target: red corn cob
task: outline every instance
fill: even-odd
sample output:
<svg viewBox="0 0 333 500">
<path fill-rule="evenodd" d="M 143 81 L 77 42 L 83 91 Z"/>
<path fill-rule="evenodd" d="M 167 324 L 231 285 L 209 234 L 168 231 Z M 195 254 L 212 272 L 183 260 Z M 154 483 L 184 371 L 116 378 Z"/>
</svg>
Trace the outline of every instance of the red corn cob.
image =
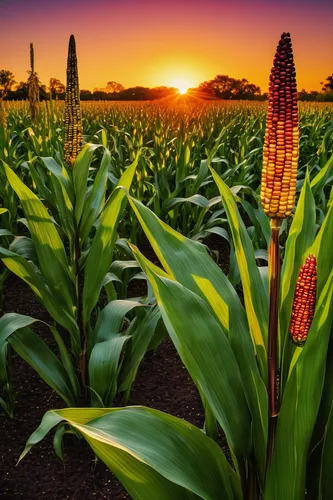
<svg viewBox="0 0 333 500">
<path fill-rule="evenodd" d="M 298 277 L 293 302 L 291 320 L 289 330 L 293 342 L 299 345 L 303 345 L 305 343 L 314 315 L 316 300 L 316 281 L 317 269 L 316 258 L 314 255 L 310 254 L 301 268 Z"/>
<path fill-rule="evenodd" d="M 261 201 L 265 212 L 269 217 L 282 219 L 288 217 L 291 213 L 294 205 L 298 160 L 298 142 L 299 138 L 296 76 L 290 33 L 283 33 L 277 48 L 270 76 L 268 108 L 263 153 L 263 160 L 261 194 Z"/>
</svg>

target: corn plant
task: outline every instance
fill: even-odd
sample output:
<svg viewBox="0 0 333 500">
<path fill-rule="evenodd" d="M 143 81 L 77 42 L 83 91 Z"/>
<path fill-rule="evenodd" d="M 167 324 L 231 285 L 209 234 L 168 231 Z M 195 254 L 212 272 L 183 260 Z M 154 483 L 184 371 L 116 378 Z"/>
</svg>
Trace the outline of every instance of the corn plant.
<svg viewBox="0 0 333 500">
<path fill-rule="evenodd" d="M 110 162 L 110 152 L 103 146 L 88 144 L 77 154 L 79 146 L 77 132 L 79 125 L 71 120 L 65 123 L 69 131 L 66 137 L 68 141 L 76 141 L 76 145 L 69 144 L 66 151 L 71 150 L 69 166 L 65 156 L 65 164 L 61 165 L 51 157 L 40 158 L 50 176 L 46 184 L 43 172 L 35 168 L 35 157 L 27 164 L 42 201 L 19 177 L 6 162 L 2 161 L 2 172 L 8 184 L 19 199 L 30 236 L 11 238 L 10 248 L 0 247 L 0 258 L 7 268 L 27 283 L 55 322 L 49 326 L 58 348 L 58 357 L 30 327 L 38 320 L 34 318 L 10 313 L 0 319 L 0 380 L 7 388 L 9 381 L 7 351 L 7 343 L 38 372 L 41 377 L 60 395 L 68 406 L 78 405 L 82 400 L 94 406 L 111 405 L 117 391 L 121 390 L 127 396 L 140 362 L 153 337 L 160 318 L 159 312 L 149 297 L 145 300 L 118 300 L 114 281 L 120 281 L 111 268 L 119 223 L 122 217 L 126 201 L 125 193 L 118 188 L 106 199 L 106 192 Z M 133 162 L 125 171 L 119 180 L 119 186 L 130 189 L 140 156 L 140 150 Z M 98 172 L 88 189 L 89 167 L 98 147 L 104 150 Z M 70 40 L 70 68 L 74 59 L 73 54 L 73 36 Z M 71 72 L 73 81 L 69 88 L 73 89 L 77 81 L 77 71 Z M 99 299 L 103 288 L 107 297 L 107 304 Z M 133 263 L 124 262 L 123 267 L 133 267 Z M 128 327 L 125 334 L 121 333 L 124 325 Z M 129 348 L 123 355 L 126 343 Z"/>
<path fill-rule="evenodd" d="M 230 227 L 243 288 L 244 306 L 228 279 L 210 257 L 202 244 L 184 237 L 161 220 L 139 201 L 128 195 L 129 201 L 161 264 L 161 268 L 152 263 L 132 244 L 133 253 L 150 281 L 167 330 L 183 362 L 200 392 L 206 412 L 206 433 L 179 419 L 151 409 L 140 407 L 105 409 L 76 409 L 54 410 L 46 413 L 39 428 L 29 439 L 21 458 L 55 426 L 67 424 L 82 434 L 95 452 L 121 480 L 132 498 L 167 499 L 229 499 L 302 500 L 309 493 L 311 499 L 331 499 L 330 478 L 331 474 L 332 390 L 331 350 L 329 344 L 333 315 L 333 255 L 330 249 L 331 232 L 333 228 L 333 189 L 326 215 L 318 232 L 316 225 L 316 208 L 308 174 L 304 181 L 287 240 L 280 281 L 276 272 L 278 265 L 276 220 L 293 210 L 291 197 L 284 201 L 283 190 L 279 189 L 290 156 L 285 155 L 283 172 L 274 170 L 272 196 L 268 199 L 271 170 L 263 170 L 264 207 L 274 222 L 270 258 L 270 275 L 268 280 L 267 268 L 258 268 L 252 243 L 238 209 L 234 194 L 211 166 L 210 171 L 218 188 Z M 275 62 L 284 62 L 292 57 L 289 34 L 282 34 Z M 223 430 L 228 449 L 226 455 L 215 441 L 217 428 L 215 420 Z M 281 77 L 276 83 L 282 94 L 290 92 Z M 268 119 L 269 137 L 276 132 L 275 125 L 271 128 Z M 290 127 L 280 128 L 288 138 Z M 295 183 L 291 183 L 290 192 L 294 197 Z M 297 155 L 296 139 L 291 145 Z M 297 139 L 296 122 L 292 132 Z M 311 465 L 316 458 L 316 471 Z"/>
</svg>

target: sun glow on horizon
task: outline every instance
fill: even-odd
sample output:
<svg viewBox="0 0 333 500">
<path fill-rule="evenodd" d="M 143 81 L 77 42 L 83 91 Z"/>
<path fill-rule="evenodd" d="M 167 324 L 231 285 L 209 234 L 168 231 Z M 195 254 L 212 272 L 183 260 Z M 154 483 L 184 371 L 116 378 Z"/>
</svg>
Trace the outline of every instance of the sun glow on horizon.
<svg viewBox="0 0 333 500">
<path fill-rule="evenodd" d="M 188 91 L 188 89 L 194 86 L 193 83 L 191 83 L 189 79 L 183 78 L 179 78 L 171 81 L 171 86 L 177 89 L 179 94 L 182 95 L 186 94 Z"/>
</svg>

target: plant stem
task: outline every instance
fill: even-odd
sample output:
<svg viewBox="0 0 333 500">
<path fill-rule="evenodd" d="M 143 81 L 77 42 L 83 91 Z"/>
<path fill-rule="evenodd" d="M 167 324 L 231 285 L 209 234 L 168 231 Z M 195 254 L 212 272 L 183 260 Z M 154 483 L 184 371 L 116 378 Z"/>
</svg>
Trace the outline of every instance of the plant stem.
<svg viewBox="0 0 333 500">
<path fill-rule="evenodd" d="M 276 424 L 278 412 L 277 377 L 277 359 L 278 337 L 278 316 L 279 296 L 280 274 L 281 267 L 280 260 L 279 237 L 281 220 L 277 218 L 271 220 L 272 235 L 269 250 L 269 274 L 270 278 L 269 287 L 269 314 L 268 337 L 268 388 L 269 410 L 268 440 L 267 453 L 267 466 L 269 463 L 273 453 Z"/>
<path fill-rule="evenodd" d="M 78 234 L 78 230 L 76 230 L 77 234 L 75 242 L 75 262 L 76 266 L 77 286 L 77 313 L 78 325 L 80 330 L 81 336 L 81 344 L 80 365 L 80 369 L 81 383 L 86 395 L 86 358 L 87 344 L 86 331 L 84 326 L 83 319 L 82 289 L 83 285 L 82 280 L 82 276 L 79 267 L 79 260 L 81 255 L 79 238 Z"/>
<path fill-rule="evenodd" d="M 248 500 L 260 500 L 260 493 L 257 475 L 256 473 L 256 469 L 254 465 L 255 462 L 249 462 L 248 465 Z"/>
<path fill-rule="evenodd" d="M 246 465 L 244 460 L 240 460 L 239 463 L 239 472 L 241 484 L 243 495 L 244 500 L 248 498 L 248 493 L 247 495 L 248 490 L 247 477 L 246 469 Z"/>
</svg>

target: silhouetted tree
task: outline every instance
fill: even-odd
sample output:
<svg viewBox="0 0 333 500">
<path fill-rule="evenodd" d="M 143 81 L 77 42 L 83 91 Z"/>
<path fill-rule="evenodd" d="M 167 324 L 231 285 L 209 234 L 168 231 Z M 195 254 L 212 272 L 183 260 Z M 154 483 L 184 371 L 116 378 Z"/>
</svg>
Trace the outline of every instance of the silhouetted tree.
<svg viewBox="0 0 333 500">
<path fill-rule="evenodd" d="M 49 83 L 49 87 L 50 93 L 53 99 L 56 99 L 60 97 L 58 96 L 64 96 L 65 92 L 66 89 L 64 84 L 58 79 L 54 78 L 50 78 Z"/>
<path fill-rule="evenodd" d="M 15 91 L 13 93 L 13 90 L 9 96 L 10 98 L 14 98 L 20 100 L 24 100 L 28 99 L 28 82 L 25 82 L 21 81 L 17 86 Z"/>
<path fill-rule="evenodd" d="M 94 89 L 93 94 L 92 92 L 93 99 L 98 100 L 106 100 L 108 98 L 108 94 L 102 90 Z"/>
<path fill-rule="evenodd" d="M 302 89 L 302 90 L 298 92 L 298 99 L 301 101 L 316 101 L 320 95 L 321 94 L 317 91 L 309 91 L 309 92 L 304 89 Z"/>
<path fill-rule="evenodd" d="M 322 86 L 323 84 L 322 90 L 325 92 L 329 92 L 333 91 L 333 73 L 332 75 L 327 77 L 326 80 L 326 82 L 321 82 Z"/>
<path fill-rule="evenodd" d="M 108 81 L 107 84 L 105 88 L 105 92 L 110 93 L 119 93 L 125 90 L 125 87 L 121 84 L 114 81 Z"/>
<path fill-rule="evenodd" d="M 0 69 L 0 97 L 1 99 L 5 98 L 8 93 L 16 82 L 15 83 L 14 75 L 10 70 L 6 70 L 2 69 L 1 71 Z"/>
<path fill-rule="evenodd" d="M 84 89 L 80 90 L 80 99 L 83 100 L 88 100 L 92 99 L 92 92 L 89 90 Z"/>
<path fill-rule="evenodd" d="M 246 79 L 236 79 L 232 78 L 227 75 L 217 75 L 214 79 L 203 83 L 199 85 L 198 90 L 209 96 L 221 99 L 250 99 L 256 96 L 261 96 L 261 90 L 259 86 L 251 83 Z"/>
</svg>

